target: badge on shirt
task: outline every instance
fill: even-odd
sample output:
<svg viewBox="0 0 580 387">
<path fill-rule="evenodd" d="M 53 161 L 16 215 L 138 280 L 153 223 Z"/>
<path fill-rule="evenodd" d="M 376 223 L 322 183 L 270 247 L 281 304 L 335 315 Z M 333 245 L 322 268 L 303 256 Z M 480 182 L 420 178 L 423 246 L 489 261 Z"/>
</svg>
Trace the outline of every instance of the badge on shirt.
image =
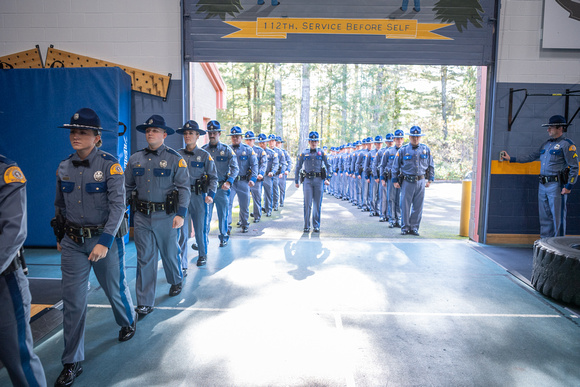
<svg viewBox="0 0 580 387">
<path fill-rule="evenodd" d="M 178 167 L 182 167 L 186 168 L 187 166 L 187 164 L 183 158 L 179 160 Z"/>
<path fill-rule="evenodd" d="M 246 151 L 243 151 L 242 154 L 244 157 L 246 155 Z"/>
<path fill-rule="evenodd" d="M 123 170 L 119 163 L 116 163 L 112 165 L 110 169 L 110 175 L 123 175 Z"/>
<path fill-rule="evenodd" d="M 161 168 L 166 168 L 168 164 L 166 160 L 161 160 L 159 164 Z"/>
<path fill-rule="evenodd" d="M 201 161 L 201 156 L 197 156 L 196 161 L 199 162 Z"/>
<path fill-rule="evenodd" d="M 555 151 L 556 150 L 560 149 L 560 144 L 556 144 L 554 147 Z"/>
<path fill-rule="evenodd" d="M 100 182 L 104 180 L 104 175 L 102 171 L 96 171 L 94 174 L 94 180 L 98 182 Z"/>
<path fill-rule="evenodd" d="M 20 183 L 25 183 L 26 179 L 23 174 L 19 167 L 15 166 L 11 166 L 5 171 L 4 176 L 4 180 L 6 184 L 17 182 Z"/>
<path fill-rule="evenodd" d="M 222 150 L 220 153 L 221 156 L 224 156 L 225 152 Z"/>
<path fill-rule="evenodd" d="M 423 150 L 423 154 L 426 154 L 426 150 Z"/>
</svg>

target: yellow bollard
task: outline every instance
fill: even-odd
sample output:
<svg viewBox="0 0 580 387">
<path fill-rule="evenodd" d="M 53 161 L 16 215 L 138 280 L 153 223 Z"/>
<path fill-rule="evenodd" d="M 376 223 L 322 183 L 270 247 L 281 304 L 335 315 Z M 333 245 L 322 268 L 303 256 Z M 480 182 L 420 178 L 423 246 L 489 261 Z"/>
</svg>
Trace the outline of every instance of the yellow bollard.
<svg viewBox="0 0 580 387">
<path fill-rule="evenodd" d="M 469 226 L 470 214 L 471 200 L 471 196 L 472 180 L 464 180 L 462 183 L 462 195 L 461 206 L 460 227 L 459 236 L 469 237 Z"/>
</svg>

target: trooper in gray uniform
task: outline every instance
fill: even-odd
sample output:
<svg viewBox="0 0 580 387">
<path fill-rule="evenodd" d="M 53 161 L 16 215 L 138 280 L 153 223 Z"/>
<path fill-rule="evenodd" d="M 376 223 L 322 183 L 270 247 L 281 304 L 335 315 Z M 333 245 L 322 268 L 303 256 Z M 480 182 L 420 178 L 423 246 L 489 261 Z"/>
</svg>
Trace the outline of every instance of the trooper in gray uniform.
<svg viewBox="0 0 580 387">
<path fill-rule="evenodd" d="M 286 187 L 287 177 L 291 170 L 292 166 L 292 161 L 290 156 L 286 149 L 282 148 L 282 144 L 286 142 L 279 136 L 276 136 L 276 145 L 283 153 L 286 164 L 285 168 L 281 172 L 278 183 L 279 189 L 279 207 L 284 207 L 285 196 L 286 192 Z"/>
<path fill-rule="evenodd" d="M 100 134 L 102 130 L 112 131 L 101 127 L 100 120 L 96 113 L 88 108 L 82 108 L 72 116 L 70 123 L 60 127 L 70 130 L 70 142 L 75 152 L 61 162 L 57 169 L 55 209 L 56 216 L 51 223 L 57 237 L 57 248 L 61 253 L 64 350 L 62 356 L 63 369 L 54 386 L 70 386 L 83 371 L 81 363 L 84 359 L 85 322 L 87 314 L 87 298 L 89 275 L 92 268 L 111 305 L 116 322 L 121 328 L 118 337 L 119 341 L 127 341 L 134 336 L 136 328 L 136 318 L 130 293 L 126 280 L 123 237 L 128 230 L 125 218 L 125 191 L 123 169 L 115 157 L 97 148 L 102 144 Z"/>
<path fill-rule="evenodd" d="M 273 194 L 274 176 L 279 168 L 279 157 L 277 152 L 267 147 L 268 139 L 265 134 L 259 134 L 258 141 L 259 146 L 265 151 L 267 159 L 267 166 L 265 172 L 263 183 L 264 197 L 262 211 L 265 212 L 267 217 L 270 217 L 273 207 Z"/>
<path fill-rule="evenodd" d="M 383 186 L 385 186 L 388 198 L 387 204 L 388 202 L 387 218 L 389 222 L 389 228 L 401 227 L 401 212 L 400 205 L 401 189 L 394 187 L 391 177 L 391 170 L 396 154 L 403 144 L 404 140 L 404 131 L 399 129 L 394 132 L 393 141 L 394 139 L 394 145 L 388 148 L 385 152 L 383 156 L 380 168 L 380 173 Z"/>
<path fill-rule="evenodd" d="M 369 152 L 370 157 L 367 160 L 367 164 L 366 168 L 369 176 L 369 181 L 370 185 L 369 192 L 369 204 L 370 212 L 369 216 L 379 216 L 379 207 L 380 193 L 379 189 L 380 183 L 380 179 L 379 174 L 376 169 L 377 164 L 376 163 L 377 155 L 381 149 L 382 145 L 382 136 L 377 135 L 372 143 L 374 144 L 374 148 Z"/>
<path fill-rule="evenodd" d="M 166 279 L 170 285 L 169 296 L 176 296 L 181 292 L 183 276 L 181 268 L 181 257 L 179 245 L 179 232 L 184 223 L 190 201 L 190 181 L 186 162 L 178 152 L 163 144 L 166 137 L 173 134 L 174 130 L 166 125 L 164 118 L 158 115 L 153 115 L 143 124 L 136 126 L 136 130 L 145 134 L 148 147 L 134 153 L 129 159 L 125 176 L 127 196 L 134 208 L 134 237 L 137 254 L 137 271 L 136 280 L 137 312 L 143 316 L 152 312 L 154 307 L 159 255 L 161 256 Z"/>
<path fill-rule="evenodd" d="M 314 232 L 320 232 L 320 220 L 323 191 L 323 184 L 329 185 L 329 180 L 331 168 L 326 155 L 322 149 L 318 148 L 319 140 L 319 134 L 315 131 L 311 131 L 308 138 L 309 142 L 309 149 L 305 150 L 299 157 L 296 165 L 295 176 L 295 185 L 298 189 L 301 182 L 303 183 L 304 201 L 304 232 L 310 232 L 311 218 Z"/>
<path fill-rule="evenodd" d="M 502 150 L 502 159 L 512 162 L 525 163 L 540 159 L 541 163 L 538 194 L 540 227 L 540 234 L 541 238 L 565 236 L 566 232 L 566 225 L 567 199 L 570 192 L 577 179 L 579 170 L 578 157 L 575 144 L 564 133 L 564 128 L 568 126 L 565 118 L 560 115 L 551 116 L 548 123 L 541 125 L 547 128 L 550 138 L 541 145 L 537 150 L 526 157 L 516 160 L 516 157 L 510 157 L 506 152 Z"/>
<path fill-rule="evenodd" d="M 260 222 L 262 210 L 262 186 L 264 177 L 266 174 L 266 170 L 268 162 L 267 152 L 259 146 L 254 145 L 256 138 L 253 131 L 247 131 L 244 136 L 245 143 L 253 149 L 256 154 L 258 165 L 258 171 L 256 183 L 250 189 L 253 202 L 253 210 L 250 216 L 254 218 L 254 223 Z"/>
<path fill-rule="evenodd" d="M 401 212 L 402 216 L 401 229 L 401 234 L 405 235 L 409 234 L 419 236 L 418 230 L 421 222 L 425 191 L 425 187 L 429 187 L 434 178 L 434 163 L 429 148 L 425 145 L 420 143 L 420 139 L 422 135 L 421 128 L 417 126 L 413 126 L 410 130 L 409 137 L 410 143 L 402 146 L 396 154 L 391 170 L 393 186 L 396 188 L 401 188 Z"/>
<path fill-rule="evenodd" d="M 215 162 L 218 175 L 218 190 L 214 198 L 214 203 L 209 205 L 208 228 L 210 226 L 214 205 L 218 216 L 218 225 L 219 231 L 220 247 L 225 247 L 229 241 L 228 224 L 229 226 L 228 215 L 231 191 L 231 187 L 238 175 L 239 169 L 236 156 L 232 149 L 227 145 L 219 141 L 221 133 L 221 126 L 219 122 L 215 120 L 210 120 L 207 125 L 209 143 L 204 145 L 203 149 L 210 153 Z"/>
<path fill-rule="evenodd" d="M 186 162 L 189 174 L 189 181 L 191 192 L 188 215 L 192 222 L 195 234 L 198 256 L 196 265 L 200 267 L 205 265 L 207 261 L 208 234 L 209 230 L 207 221 L 208 213 L 208 204 L 212 203 L 216 193 L 218 180 L 216 166 L 210 154 L 196 145 L 200 135 L 205 135 L 207 131 L 200 129 L 196 121 L 190 120 L 185 123 L 183 127 L 176 130 L 176 132 L 183 135 L 186 148 L 178 150 Z M 179 241 L 182 256 L 181 263 L 184 276 L 186 276 L 188 267 L 187 244 L 190 235 L 189 228 L 190 222 L 186 219 L 181 231 Z"/>
<path fill-rule="evenodd" d="M 276 137 L 273 133 L 268 136 L 269 148 L 278 154 L 279 167 L 277 171 L 274 171 L 273 178 L 273 185 L 272 189 L 273 193 L 273 210 L 278 211 L 280 200 L 280 194 L 279 179 L 283 177 L 283 174 L 287 167 L 287 163 L 286 158 L 282 150 L 276 146 Z"/>
<path fill-rule="evenodd" d="M 30 319 L 31 297 L 28 280 L 25 276 L 25 264 L 21 249 L 27 235 L 27 215 L 26 178 L 16 163 L 0 154 L 0 232 L 0 302 L 2 309 L 2 317 L 0 321 L 0 360 L 6 368 L 11 381 L 14 386 L 46 386 L 45 374 L 40 360 L 33 350 L 33 339 L 29 323 Z"/>
<path fill-rule="evenodd" d="M 389 192 L 388 190 L 391 185 L 387 184 L 382 184 L 379 188 L 379 222 L 387 222 L 389 215 L 389 208 L 388 204 L 389 196 Z M 385 146 L 380 149 L 376 156 L 374 170 L 377 174 L 379 180 L 382 175 L 381 166 L 383 162 L 383 158 L 386 151 L 392 146 L 393 142 L 393 133 L 388 133 L 385 137 Z M 388 173 L 390 176 L 390 171 Z"/>
<path fill-rule="evenodd" d="M 254 186 L 257 179 L 258 171 L 258 161 L 255 153 L 252 147 L 242 143 L 242 131 L 240 127 L 236 126 L 231 128 L 229 136 L 232 138 L 232 148 L 236 155 L 239 169 L 239 173 L 234 182 L 231 189 L 231 193 L 229 202 L 228 233 L 231 229 L 233 202 L 235 197 L 238 196 L 239 208 L 239 221 L 242 233 L 247 233 L 249 229 L 249 221 L 250 189 Z"/>
</svg>

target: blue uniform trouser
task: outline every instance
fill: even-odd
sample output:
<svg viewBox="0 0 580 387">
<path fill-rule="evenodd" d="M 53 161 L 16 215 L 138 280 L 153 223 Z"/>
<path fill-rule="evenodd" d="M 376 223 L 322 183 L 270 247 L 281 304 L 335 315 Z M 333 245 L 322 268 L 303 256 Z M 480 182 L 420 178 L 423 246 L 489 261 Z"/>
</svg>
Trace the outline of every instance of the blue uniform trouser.
<svg viewBox="0 0 580 387">
<path fill-rule="evenodd" d="M 353 180 L 353 189 L 355 200 L 355 201 L 358 205 L 362 205 L 361 187 L 362 179 L 363 178 L 359 179 L 357 175 Z"/>
<path fill-rule="evenodd" d="M 303 183 L 304 203 L 304 228 L 310 228 L 311 224 L 311 217 L 312 219 L 312 224 L 314 228 L 320 228 L 320 221 L 323 187 L 323 180 L 319 177 L 315 177 L 311 178 L 305 178 Z"/>
<path fill-rule="evenodd" d="M 562 188 L 559 182 L 550 182 L 545 184 L 539 184 L 538 195 L 539 210 L 540 230 L 540 234 L 541 238 L 548 237 L 565 236 L 566 230 L 567 195 L 562 195 L 561 192 Z"/>
<path fill-rule="evenodd" d="M 253 211 L 252 211 L 254 218 L 254 220 L 259 220 L 261 219 L 261 215 L 262 203 L 261 204 L 262 197 L 261 199 L 262 193 L 262 181 L 257 181 L 254 186 L 250 188 L 251 196 L 252 194 L 253 204 Z"/>
<path fill-rule="evenodd" d="M 238 196 L 239 210 L 239 219 L 242 227 L 247 227 L 249 223 L 248 220 L 249 216 L 250 194 L 250 188 L 247 180 L 238 180 L 233 183 L 231 190 L 231 194 L 229 202 L 228 228 L 231 224 L 232 220 L 232 216 L 233 202 L 235 197 Z"/>
<path fill-rule="evenodd" d="M 279 183 L 279 179 L 278 174 L 275 174 L 272 179 L 273 202 L 273 209 L 278 209 L 279 205 L 280 193 Z"/>
<path fill-rule="evenodd" d="M 388 206 L 389 194 L 389 189 L 392 185 L 391 181 L 386 181 L 386 186 L 383 186 L 382 181 L 380 183 L 380 217 L 382 217 L 386 219 L 388 219 L 388 215 L 389 209 L 388 211 L 389 204 Z"/>
<path fill-rule="evenodd" d="M 403 11 L 406 11 L 407 9 L 409 0 L 404 0 L 402 1 L 402 5 L 401 7 Z M 420 12 L 420 0 L 414 0 L 414 7 L 418 13 L 419 10 Z"/>
<path fill-rule="evenodd" d="M 263 202 L 264 208 L 266 213 L 271 213 L 273 206 L 273 177 L 265 176 L 263 181 L 264 199 L 264 204 Z"/>
<path fill-rule="evenodd" d="M 367 182 L 367 178 L 363 177 L 361 179 L 361 188 L 362 206 L 368 209 L 369 207 L 369 190 L 370 182 Z"/>
<path fill-rule="evenodd" d="M 214 204 L 215 206 L 218 217 L 218 221 L 219 237 L 220 241 L 226 241 L 230 238 L 227 233 L 228 229 L 228 214 L 230 197 L 230 193 L 231 189 L 225 190 L 218 187 L 216 194 L 214 198 L 213 203 L 208 205 L 208 213 L 209 213 L 207 225 L 209 231 L 213 213 Z"/>
<path fill-rule="evenodd" d="M 285 199 L 286 188 L 287 176 L 284 172 L 281 179 L 280 177 L 278 180 L 279 192 L 279 205 L 283 207 Z"/>
<path fill-rule="evenodd" d="M 188 269 L 188 256 L 187 258 L 188 247 L 190 219 L 192 220 L 196 243 L 198 247 L 198 256 L 207 256 L 208 236 L 208 232 L 209 232 L 207 219 L 208 215 L 208 206 L 205 201 L 207 194 L 203 193 L 198 195 L 194 192 L 192 192 L 189 206 L 188 219 L 185 219 L 184 224 L 179 235 L 179 243 L 181 251 L 181 268 Z"/>
<path fill-rule="evenodd" d="M 19 269 L 9 274 L 0 276 L 0 304 L 2 308 L 0 322 L 0 359 L 6 368 L 11 381 L 14 386 L 47 386 L 43 368 L 39 358 L 33 351 L 33 340 L 29 323 L 30 318 L 31 298 L 28 281 L 22 270 Z"/>
<path fill-rule="evenodd" d="M 172 285 L 182 283 L 181 258 L 181 253 L 179 245 L 179 229 L 172 228 L 174 214 L 169 215 L 164 212 L 154 212 L 149 217 L 137 211 L 134 218 L 134 237 L 137 254 L 137 264 L 136 287 L 137 304 L 144 306 L 154 306 L 158 266 L 158 257 L 161 256 L 167 282 Z"/>
<path fill-rule="evenodd" d="M 373 213 L 378 214 L 379 212 L 379 187 L 381 184 L 380 179 L 378 183 L 372 178 L 371 177 L 370 184 L 370 188 L 369 203 L 370 211 Z"/>
<path fill-rule="evenodd" d="M 406 231 L 413 230 L 418 230 L 421 221 L 425 190 L 426 179 L 422 179 L 415 182 L 411 182 L 404 180 L 401 189 L 401 208 L 402 218 L 401 229 Z"/>
<path fill-rule="evenodd" d="M 62 252 L 61 260 L 62 282 L 64 351 L 62 357 L 62 364 L 84 361 L 84 347 L 85 325 L 87 310 L 87 299 L 89 275 L 92 268 L 111 305 L 116 323 L 120 326 L 131 326 L 136 317 L 132 300 L 127 284 L 124 258 L 125 254 L 125 246 L 122 238 L 115 238 L 106 256 L 96 262 L 89 261 L 88 257 L 98 241 L 98 237 L 86 238 L 84 243 L 78 244 L 66 236 L 61 240 Z"/>
<path fill-rule="evenodd" d="M 401 213 L 400 203 L 401 193 L 401 188 L 395 188 L 392 182 L 388 182 L 389 188 L 389 205 L 388 218 L 389 222 L 396 223 L 400 223 Z"/>
</svg>

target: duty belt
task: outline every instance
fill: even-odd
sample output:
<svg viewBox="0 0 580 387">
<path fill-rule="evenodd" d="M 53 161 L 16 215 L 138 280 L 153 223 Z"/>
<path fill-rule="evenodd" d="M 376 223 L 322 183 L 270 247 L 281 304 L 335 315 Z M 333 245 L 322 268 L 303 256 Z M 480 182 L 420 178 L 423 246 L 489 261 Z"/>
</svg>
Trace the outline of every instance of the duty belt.
<svg viewBox="0 0 580 387">
<path fill-rule="evenodd" d="M 425 175 L 404 175 L 404 179 L 410 182 L 414 182 L 419 181 L 425 178 Z"/>
<path fill-rule="evenodd" d="M 135 205 L 135 209 L 140 212 L 146 215 L 150 215 L 151 213 L 161 211 L 165 211 L 166 209 L 166 205 L 167 204 L 163 203 L 144 201 L 137 199 Z"/>
<path fill-rule="evenodd" d="M 21 267 L 21 263 L 19 258 L 17 255 L 12 262 L 10 264 L 1 274 L 1 276 L 5 276 L 17 270 Z"/>
<path fill-rule="evenodd" d="M 541 184 L 545 184 L 551 182 L 556 182 L 560 181 L 559 176 L 555 175 L 556 176 L 548 176 L 540 175 L 539 177 L 539 181 Z"/>
<path fill-rule="evenodd" d="M 322 173 L 320 172 L 305 172 L 305 177 L 307 178 L 322 177 Z"/>
<path fill-rule="evenodd" d="M 102 235 L 104 230 L 104 226 L 79 226 L 71 224 L 67 222 L 65 225 L 65 232 L 74 242 L 79 243 L 84 243 L 85 238 L 90 238 Z"/>
<path fill-rule="evenodd" d="M 239 174 L 236 178 L 236 181 L 241 181 L 239 180 L 245 181 L 249 181 L 248 177 L 246 175 L 240 176 Z"/>
</svg>

